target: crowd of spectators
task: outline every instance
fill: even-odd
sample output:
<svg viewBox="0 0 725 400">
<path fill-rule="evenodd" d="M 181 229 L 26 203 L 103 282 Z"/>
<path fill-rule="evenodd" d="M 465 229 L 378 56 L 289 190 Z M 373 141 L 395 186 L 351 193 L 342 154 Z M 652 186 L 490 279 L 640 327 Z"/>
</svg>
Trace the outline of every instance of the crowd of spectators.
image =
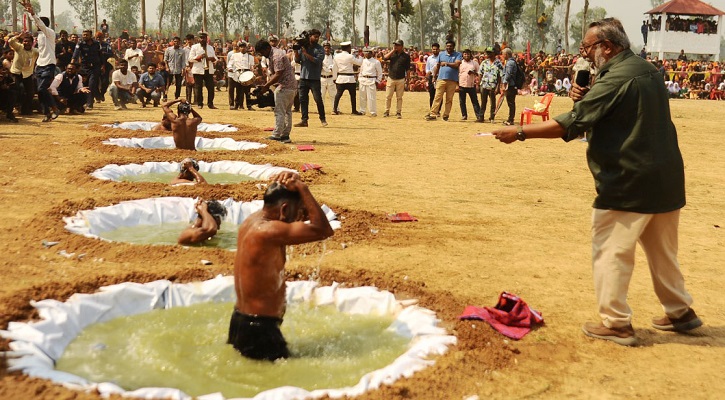
<svg viewBox="0 0 725 400">
<path fill-rule="evenodd" d="M 717 21 L 711 17 L 696 17 L 682 18 L 678 15 L 673 16 L 669 15 L 665 21 L 665 31 L 686 32 L 701 34 L 717 34 L 718 30 Z M 660 31 L 662 23 L 661 17 L 659 17 L 646 22 L 649 31 Z"/>
<path fill-rule="evenodd" d="M 104 23 L 98 32 L 84 31 L 82 36 L 62 30 L 58 32 L 55 45 L 56 65 L 56 92 L 64 76 L 71 84 L 77 73 L 80 86 L 65 85 L 61 113 L 81 113 L 93 107 L 94 103 L 105 101 L 106 92 L 118 94 L 119 90 L 114 92 L 112 74 L 121 67 L 120 59 L 125 61 L 133 79 L 127 78 L 128 84 L 123 84 L 124 102 L 119 105 L 114 97 L 115 109 L 123 109 L 128 102 L 139 103 L 143 107 L 151 103 L 157 107 L 160 100 L 166 100 L 169 89 L 176 82 L 175 97 L 180 97 L 180 88 L 187 85 L 186 96 L 191 102 L 194 94 L 186 72 L 170 71 L 167 49 L 174 48 L 174 38 L 153 38 L 147 35 L 133 37 L 126 30 L 118 37 L 108 36 L 108 25 Z M 0 31 L 0 48 L 2 52 L 2 69 L 0 73 L 0 107 L 9 121 L 17 121 L 16 114 L 29 115 L 42 108 L 37 99 L 37 83 L 33 70 L 37 57 L 37 39 L 29 32 L 14 32 Z M 721 63 L 708 61 L 688 61 L 686 57 L 668 60 L 650 59 L 643 50 L 641 56 L 650 60 L 663 74 L 672 97 L 722 99 L 723 84 Z M 542 51 L 532 54 L 516 53 L 517 63 L 526 76 L 526 85 L 518 91 L 520 95 L 542 95 L 549 92 L 566 97 L 571 86 L 573 72 L 572 68 L 579 55 L 562 50 L 555 54 L 547 54 Z M 218 92 L 228 85 L 227 55 L 237 46 L 243 43 L 255 60 L 255 84 L 264 84 L 266 77 L 263 61 L 254 52 L 254 44 L 235 40 L 222 41 L 220 38 L 209 42 L 217 56 L 214 62 L 214 87 Z M 426 76 L 426 62 L 432 53 L 410 46 L 407 50 L 411 60 L 410 72 L 404 87 L 408 91 L 428 91 L 429 81 Z M 666 29 L 708 33 L 718 28 L 710 19 L 670 17 L 665 21 Z M 69 70 L 68 66 L 78 62 L 79 50 L 83 45 L 98 46 L 101 60 L 99 77 L 91 74 L 87 65 L 78 64 Z M 387 48 L 373 48 L 373 56 L 380 61 L 383 69 L 383 79 L 377 85 L 378 90 L 385 90 L 389 64 L 384 58 Z M 470 51 L 472 59 L 480 65 L 487 56 L 484 52 Z M 182 48 L 188 48 L 196 42 L 195 35 L 186 35 Z M 286 38 L 279 45 L 291 52 L 292 42 Z M 653 19 L 648 23 L 651 30 L 656 30 L 660 19 Z M 480 73 L 475 79 L 476 92 L 480 92 Z M 497 55 L 507 45 L 496 43 Z M 88 100 L 83 104 L 78 103 L 82 93 Z M 362 55 L 362 49 L 352 51 Z M 73 97 L 72 106 L 67 102 Z"/>
</svg>

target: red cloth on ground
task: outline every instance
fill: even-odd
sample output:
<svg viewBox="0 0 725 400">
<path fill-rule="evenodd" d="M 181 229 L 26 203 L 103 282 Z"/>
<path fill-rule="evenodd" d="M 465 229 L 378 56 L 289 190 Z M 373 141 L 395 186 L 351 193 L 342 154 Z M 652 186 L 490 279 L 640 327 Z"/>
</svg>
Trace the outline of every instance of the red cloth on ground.
<svg viewBox="0 0 725 400">
<path fill-rule="evenodd" d="M 304 172 L 310 170 L 321 170 L 322 168 L 322 166 L 317 164 L 311 163 L 304 163 L 303 165 L 302 163 L 301 170 Z"/>
<path fill-rule="evenodd" d="M 419 220 L 408 213 L 406 212 L 402 212 L 404 213 L 388 214 L 387 218 L 392 222 L 414 222 Z"/>
<path fill-rule="evenodd" d="M 544 321 L 541 313 L 529 307 L 524 300 L 513 294 L 502 292 L 495 307 L 483 307 L 467 306 L 459 317 L 459 319 L 478 319 L 486 321 L 496 330 L 506 336 L 513 339 L 518 340 L 524 337 L 530 331 L 532 326 L 538 324 L 542 324 Z"/>
</svg>

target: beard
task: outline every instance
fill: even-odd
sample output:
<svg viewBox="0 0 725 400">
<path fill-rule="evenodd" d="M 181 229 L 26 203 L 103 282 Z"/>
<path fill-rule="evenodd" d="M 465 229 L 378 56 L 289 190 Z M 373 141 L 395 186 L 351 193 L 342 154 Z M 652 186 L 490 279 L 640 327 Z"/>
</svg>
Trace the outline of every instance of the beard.
<svg viewBox="0 0 725 400">
<path fill-rule="evenodd" d="M 593 58 L 593 62 L 597 70 L 601 69 L 601 68 L 607 61 L 607 60 L 604 56 L 601 46 L 598 46 Z"/>
</svg>

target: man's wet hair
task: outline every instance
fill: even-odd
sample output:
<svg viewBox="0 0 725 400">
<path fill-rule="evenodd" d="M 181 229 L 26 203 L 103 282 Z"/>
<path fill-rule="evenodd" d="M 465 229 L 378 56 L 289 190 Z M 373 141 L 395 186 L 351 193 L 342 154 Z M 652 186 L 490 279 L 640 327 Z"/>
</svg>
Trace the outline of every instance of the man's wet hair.
<svg viewBox="0 0 725 400">
<path fill-rule="evenodd" d="M 301 198 L 299 192 L 288 190 L 284 185 L 277 182 L 272 182 L 268 187 L 264 195 L 264 206 L 269 207 L 277 206 L 281 204 L 286 201 L 300 202 Z"/>
<path fill-rule="evenodd" d="M 180 162 L 180 172 L 185 172 L 186 170 L 183 165 L 188 161 L 190 161 L 192 165 L 195 170 L 199 171 L 199 167 L 200 168 L 198 163 L 195 159 L 191 158 L 186 158 Z"/>
<path fill-rule="evenodd" d="M 191 113 L 191 111 L 192 107 L 190 103 L 186 102 L 182 102 L 178 104 L 177 108 L 177 112 L 180 114 L 185 114 L 187 115 Z"/>
<path fill-rule="evenodd" d="M 215 200 L 208 200 L 207 203 L 207 209 L 210 214 L 216 219 L 219 226 L 221 226 L 221 222 L 227 214 L 227 210 L 219 201 Z"/>
</svg>

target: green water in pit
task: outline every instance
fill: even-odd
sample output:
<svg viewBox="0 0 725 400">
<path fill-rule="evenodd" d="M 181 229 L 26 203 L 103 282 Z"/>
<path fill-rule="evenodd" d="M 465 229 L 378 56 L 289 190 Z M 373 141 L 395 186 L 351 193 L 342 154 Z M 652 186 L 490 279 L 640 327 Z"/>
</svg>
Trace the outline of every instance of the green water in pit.
<svg viewBox="0 0 725 400">
<path fill-rule="evenodd" d="M 120 178 L 121 181 L 126 182 L 144 182 L 165 183 L 169 183 L 178 176 L 178 172 L 166 172 L 162 173 L 146 173 L 134 175 L 125 175 Z M 233 184 L 248 181 L 257 180 L 249 175 L 227 173 L 211 173 L 207 172 L 202 174 L 209 184 Z"/>
<path fill-rule="evenodd" d="M 121 227 L 114 230 L 102 232 L 98 234 L 99 237 L 116 242 L 139 244 L 176 245 L 180 233 L 186 228 L 191 225 L 191 222 L 175 222 L 155 225 L 141 225 L 126 227 Z M 228 249 L 236 249 L 237 243 L 237 236 L 239 225 L 228 223 L 222 223 L 221 227 L 215 236 L 208 240 L 200 244 L 191 246 L 214 247 Z"/>
<path fill-rule="evenodd" d="M 289 305 L 281 328 L 293 357 L 273 363 L 246 359 L 226 343 L 230 316 L 233 308 L 233 303 L 206 303 L 185 307 L 179 307 L 120 318 L 89 326 L 69 345 L 56 365 L 56 369 L 74 374 L 95 382 L 114 382 L 128 391 L 144 387 L 166 387 L 177 388 L 192 396 L 221 392 L 226 397 L 252 397 L 262 391 L 282 386 L 295 386 L 310 390 L 354 386 L 365 374 L 389 364 L 406 351 L 409 339 L 385 330 L 393 320 L 392 316 L 347 315 L 330 306 L 316 307 L 308 303 Z"/>
</svg>

